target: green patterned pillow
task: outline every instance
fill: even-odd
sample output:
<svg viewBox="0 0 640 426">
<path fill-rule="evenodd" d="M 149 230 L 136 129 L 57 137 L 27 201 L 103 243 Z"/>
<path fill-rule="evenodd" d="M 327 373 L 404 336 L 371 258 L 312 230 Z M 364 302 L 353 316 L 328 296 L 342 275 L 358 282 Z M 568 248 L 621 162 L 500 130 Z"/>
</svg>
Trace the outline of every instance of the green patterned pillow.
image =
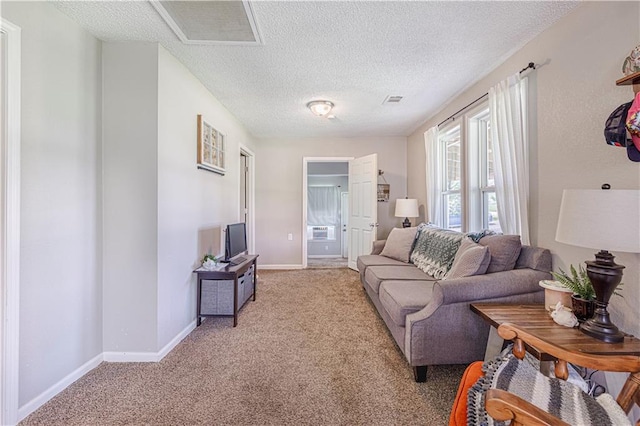
<svg viewBox="0 0 640 426">
<path fill-rule="evenodd" d="M 462 240 L 465 238 L 465 233 L 429 226 L 419 227 L 419 234 L 416 240 L 415 246 L 411 256 L 411 262 L 417 266 L 421 270 L 437 279 L 442 279 L 450 269 Z"/>
</svg>

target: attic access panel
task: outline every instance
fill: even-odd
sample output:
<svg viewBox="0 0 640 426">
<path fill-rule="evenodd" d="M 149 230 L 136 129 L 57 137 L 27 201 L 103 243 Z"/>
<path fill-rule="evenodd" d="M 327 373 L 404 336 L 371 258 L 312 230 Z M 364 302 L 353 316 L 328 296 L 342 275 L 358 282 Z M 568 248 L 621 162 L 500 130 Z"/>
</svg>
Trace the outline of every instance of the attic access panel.
<svg viewBox="0 0 640 426">
<path fill-rule="evenodd" d="M 251 6 L 248 1 L 183 1 L 161 0 L 150 0 L 150 2 L 173 31 L 184 44 L 214 44 L 255 45 L 262 44 L 257 28 Z"/>
</svg>

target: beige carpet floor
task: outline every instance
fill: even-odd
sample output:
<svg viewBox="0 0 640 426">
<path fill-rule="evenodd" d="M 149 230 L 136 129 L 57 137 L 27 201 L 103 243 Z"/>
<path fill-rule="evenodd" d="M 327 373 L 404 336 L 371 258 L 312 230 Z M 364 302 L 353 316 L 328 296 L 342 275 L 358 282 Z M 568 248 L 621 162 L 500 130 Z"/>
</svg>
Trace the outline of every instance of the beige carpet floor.
<svg viewBox="0 0 640 426">
<path fill-rule="evenodd" d="M 430 368 L 427 382 L 418 384 L 413 381 L 412 372 L 362 289 L 356 272 L 346 269 L 318 269 L 297 271 L 259 271 L 257 301 L 248 303 L 241 312 L 238 327 L 233 328 L 230 318 L 215 318 L 206 320 L 159 363 L 103 363 L 73 384 L 23 421 L 23 425 L 415 425 L 445 425 L 464 366 L 438 366 Z"/>
</svg>

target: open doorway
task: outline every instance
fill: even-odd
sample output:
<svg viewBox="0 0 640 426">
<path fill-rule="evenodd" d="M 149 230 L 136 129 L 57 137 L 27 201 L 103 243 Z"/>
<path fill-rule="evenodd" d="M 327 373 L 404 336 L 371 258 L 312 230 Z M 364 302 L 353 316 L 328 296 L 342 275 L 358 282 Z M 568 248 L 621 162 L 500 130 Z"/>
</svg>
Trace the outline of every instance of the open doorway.
<svg viewBox="0 0 640 426">
<path fill-rule="evenodd" d="M 314 268 L 347 268 L 348 245 L 349 173 L 349 158 L 304 158 L 303 213 L 303 267 Z"/>
<path fill-rule="evenodd" d="M 241 145 L 240 150 L 239 184 L 240 182 L 239 195 L 239 222 L 243 222 L 246 224 L 247 240 L 248 249 L 249 253 L 255 253 L 255 217 L 254 213 L 255 199 L 255 182 L 254 178 L 255 174 L 255 165 L 254 161 L 255 157 L 252 151 Z"/>
</svg>

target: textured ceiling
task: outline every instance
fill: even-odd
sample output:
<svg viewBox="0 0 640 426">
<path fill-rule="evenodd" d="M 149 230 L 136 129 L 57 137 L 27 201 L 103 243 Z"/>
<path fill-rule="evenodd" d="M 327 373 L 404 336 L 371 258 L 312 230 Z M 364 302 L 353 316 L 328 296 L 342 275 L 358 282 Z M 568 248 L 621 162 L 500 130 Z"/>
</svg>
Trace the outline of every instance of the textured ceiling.
<svg viewBox="0 0 640 426">
<path fill-rule="evenodd" d="M 206 45 L 184 45 L 147 1 L 54 1 L 58 8 L 98 38 L 107 41 L 157 41 L 177 57 L 255 137 L 266 138 L 389 136 L 408 135 L 453 97 L 487 74 L 530 40 L 579 4 L 575 2 L 442 1 L 394 1 L 384 2 L 346 1 L 257 1 L 251 3 L 263 45 L 249 46 Z M 312 116 L 305 106 L 310 100 L 325 99 L 334 102 L 335 120 Z M 404 96 L 399 104 L 382 104 L 389 95 Z"/>
</svg>

